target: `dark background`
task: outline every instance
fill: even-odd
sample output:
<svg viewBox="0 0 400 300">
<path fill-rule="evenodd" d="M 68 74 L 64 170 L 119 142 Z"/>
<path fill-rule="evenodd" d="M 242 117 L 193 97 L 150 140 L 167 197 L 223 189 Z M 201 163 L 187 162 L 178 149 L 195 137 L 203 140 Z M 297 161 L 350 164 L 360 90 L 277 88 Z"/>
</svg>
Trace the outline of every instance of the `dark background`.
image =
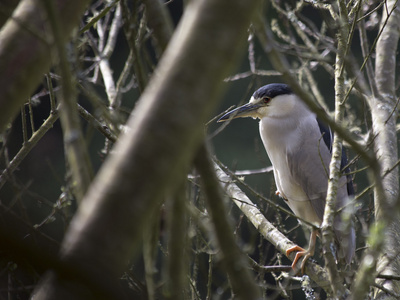
<svg viewBox="0 0 400 300">
<path fill-rule="evenodd" d="M 58 120 L 54 126 L 31 151 L 13 175 L 12 179 L 0 190 L 0 200 L 2 204 L 18 211 L 25 211 L 31 225 L 36 225 L 45 233 L 60 242 L 70 219 L 76 208 L 73 198 L 68 209 L 56 212 L 47 223 L 42 223 L 53 210 L 53 206 L 65 191 L 65 164 L 62 131 Z M 218 135 L 214 136 L 215 131 L 222 125 L 213 121 L 207 127 L 208 135 L 212 136 L 211 145 L 217 159 L 232 170 L 247 170 L 263 168 L 271 165 L 258 134 L 258 121 L 247 118 L 234 120 Z M 269 83 L 283 81 L 277 76 L 264 77 L 255 75 L 239 80 L 224 82 L 226 92 L 214 114 L 210 116 L 210 120 L 232 106 L 246 103 L 257 88 Z M 232 206 L 232 213 L 236 225 L 240 224 L 241 240 L 249 248 L 256 258 L 260 258 L 260 252 L 268 256 L 275 253 L 265 241 L 261 241 L 250 224 L 241 220 L 239 211 Z M 82 119 L 93 166 L 97 171 L 105 158 L 101 151 L 104 146 L 104 137 Z M 282 201 L 275 195 L 275 188 L 272 173 L 245 176 L 244 181 L 259 193 L 284 205 Z M 329 108 L 334 110 L 334 80 L 318 66 L 312 71 Z M 21 115 L 15 119 L 9 132 L 3 142 L 6 146 L 10 160 L 22 146 L 22 119 Z M 118 78 L 127 58 L 129 49 L 125 38 L 121 32 L 115 52 L 111 58 L 111 65 L 114 71 L 114 78 Z M 39 128 L 43 121 L 48 117 L 50 108 L 48 95 L 32 99 L 35 128 Z M 272 221 L 283 221 L 287 230 L 297 225 L 295 219 L 276 212 L 250 194 L 250 198 L 264 208 L 267 218 Z M 272 70 L 270 63 L 255 38 L 255 56 L 257 69 Z M 183 8 L 183 1 L 172 1 L 167 4 L 176 25 L 179 21 Z M 123 106 L 128 111 L 134 107 L 139 95 L 138 91 L 133 90 L 123 95 Z M 351 96 L 349 103 L 351 111 L 364 116 L 365 104 L 356 97 Z M 242 59 L 234 75 L 249 70 L 248 54 L 245 50 Z M 318 24 L 321 17 L 317 11 L 309 8 L 302 13 Z M 291 235 L 300 246 L 307 243 L 301 230 Z M 361 191 L 367 184 L 364 175 L 357 175 L 356 190 Z M 89 110 L 94 110 L 89 101 L 80 94 L 78 102 Z M 96 91 L 105 99 L 104 89 L 100 81 Z M 356 35 L 354 41 L 354 51 L 359 51 L 359 42 Z M 269 8 L 268 18 L 277 18 L 275 11 Z M 36 93 L 41 93 L 46 86 L 43 78 L 43 86 L 38 87 Z M 207 261 L 208 257 L 204 257 L 204 273 L 207 273 Z M 25 106 L 26 120 L 29 124 L 29 109 Z M 135 272 L 140 272 L 142 265 L 138 260 Z M 360 205 L 369 207 L 369 199 Z M 220 274 L 222 283 L 226 280 L 224 275 Z M 0 167 L 4 169 L 4 159 L 2 159 Z M 298 297 L 304 297 L 304 292 L 299 292 Z M 295 61 L 294 57 L 288 57 L 289 61 Z M 354 52 L 355 57 L 362 57 Z M 285 258 L 283 262 L 290 263 Z M 272 279 L 267 274 L 266 279 Z M 192 70 L 197 72 L 202 70 Z"/>
</svg>

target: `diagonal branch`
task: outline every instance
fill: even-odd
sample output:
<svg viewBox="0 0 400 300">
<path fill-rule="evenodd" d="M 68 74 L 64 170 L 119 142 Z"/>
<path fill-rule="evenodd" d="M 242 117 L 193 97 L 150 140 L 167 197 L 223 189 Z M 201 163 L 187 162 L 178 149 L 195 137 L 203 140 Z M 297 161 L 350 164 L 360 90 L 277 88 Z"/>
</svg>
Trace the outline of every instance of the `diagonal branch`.
<svg viewBox="0 0 400 300">
<path fill-rule="evenodd" d="M 278 251 L 286 255 L 286 250 L 295 245 L 294 243 L 285 236 L 272 224 L 268 221 L 256 206 L 234 182 L 231 177 L 226 174 L 217 164 L 214 164 L 215 171 L 224 189 L 228 195 L 245 215 L 248 219 L 264 237 L 276 247 Z M 329 294 L 332 294 L 332 291 L 329 280 L 328 275 L 322 267 L 310 261 L 307 261 L 306 266 L 306 270 L 308 275 L 321 287 Z M 290 257 L 293 261 L 295 255 L 293 252 Z"/>
<path fill-rule="evenodd" d="M 260 4 L 259 0 L 246 1 L 234 0 L 192 1 L 187 7 L 178 27 L 155 72 L 128 122 L 129 131 L 121 135 L 107 159 L 102 166 L 72 221 L 62 243 L 61 256 L 63 260 L 89 274 L 103 274 L 105 278 L 113 281 L 120 277 L 129 262 L 141 248 L 140 243 L 144 229 L 148 224 L 151 215 L 160 205 L 162 200 L 172 192 L 180 182 L 181 175 L 187 173 L 187 168 L 200 144 L 203 136 L 204 124 L 215 107 L 222 92 L 223 80 L 233 68 L 242 51 L 246 40 L 247 29 L 256 10 Z M 50 272 L 45 276 L 44 283 L 35 292 L 36 299 L 87 299 L 87 288 L 72 278 L 62 278 Z"/>
</svg>

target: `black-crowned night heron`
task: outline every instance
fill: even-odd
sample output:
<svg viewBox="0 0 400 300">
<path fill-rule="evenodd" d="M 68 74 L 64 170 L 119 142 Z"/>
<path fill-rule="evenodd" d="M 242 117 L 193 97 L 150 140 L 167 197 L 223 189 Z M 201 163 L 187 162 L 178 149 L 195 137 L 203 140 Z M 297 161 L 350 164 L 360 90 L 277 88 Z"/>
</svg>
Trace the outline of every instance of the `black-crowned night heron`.
<svg viewBox="0 0 400 300">
<path fill-rule="evenodd" d="M 329 128 L 320 122 L 316 116 L 299 97 L 295 95 L 286 84 L 269 84 L 258 89 L 253 95 L 248 103 L 227 113 L 220 118 L 219 122 L 241 117 L 260 118 L 259 128 L 261 137 L 267 153 L 273 166 L 275 180 L 277 188 L 277 194 L 282 197 L 293 212 L 301 218 L 319 227 L 323 219 L 327 191 L 333 136 Z M 355 252 L 355 232 L 352 225 L 344 226 L 339 212 L 334 219 L 335 246 L 337 250 L 335 256 L 349 264 Z M 349 196 L 355 195 L 350 174 L 340 177 L 337 195 L 336 207 L 338 212 L 349 202 Z M 314 254 L 316 238 L 319 230 L 312 230 L 309 247 L 306 251 L 298 245 L 287 250 L 287 256 L 292 252 L 298 251 L 291 267 L 294 268 L 299 259 L 304 256 L 301 268 L 303 272 L 306 260 Z M 345 165 L 347 160 L 343 152 L 342 157 L 342 169 Z"/>
</svg>

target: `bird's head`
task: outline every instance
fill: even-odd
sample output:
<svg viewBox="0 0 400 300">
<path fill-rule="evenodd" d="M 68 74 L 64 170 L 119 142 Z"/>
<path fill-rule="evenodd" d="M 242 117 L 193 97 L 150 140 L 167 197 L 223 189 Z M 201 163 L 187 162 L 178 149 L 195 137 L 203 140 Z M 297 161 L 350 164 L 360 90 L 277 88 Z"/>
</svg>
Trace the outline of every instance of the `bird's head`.
<svg viewBox="0 0 400 300">
<path fill-rule="evenodd" d="M 272 83 L 264 86 L 255 91 L 248 103 L 233 110 L 227 113 L 220 118 L 217 122 L 222 122 L 231 119 L 242 117 L 262 118 L 267 117 L 286 117 L 292 112 L 296 104 L 300 102 L 296 95 L 291 90 L 288 85 L 279 83 Z"/>
</svg>

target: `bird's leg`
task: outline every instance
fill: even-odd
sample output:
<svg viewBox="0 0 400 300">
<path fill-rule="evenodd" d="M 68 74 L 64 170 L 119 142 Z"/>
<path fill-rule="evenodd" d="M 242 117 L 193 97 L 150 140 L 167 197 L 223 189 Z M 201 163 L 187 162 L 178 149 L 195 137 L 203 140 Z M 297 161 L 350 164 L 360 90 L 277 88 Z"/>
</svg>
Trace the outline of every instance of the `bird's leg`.
<svg viewBox="0 0 400 300">
<path fill-rule="evenodd" d="M 301 268 L 302 274 L 304 274 L 306 261 L 312 256 L 314 255 L 315 249 L 316 239 L 318 231 L 316 230 L 312 230 L 308 249 L 306 250 L 298 246 L 297 245 L 290 248 L 286 251 L 286 255 L 289 256 L 289 254 L 295 251 L 297 252 L 293 262 L 292 265 L 292 269 L 295 269 L 297 263 L 300 258 L 304 256 L 303 260 L 301 264 Z"/>
</svg>

